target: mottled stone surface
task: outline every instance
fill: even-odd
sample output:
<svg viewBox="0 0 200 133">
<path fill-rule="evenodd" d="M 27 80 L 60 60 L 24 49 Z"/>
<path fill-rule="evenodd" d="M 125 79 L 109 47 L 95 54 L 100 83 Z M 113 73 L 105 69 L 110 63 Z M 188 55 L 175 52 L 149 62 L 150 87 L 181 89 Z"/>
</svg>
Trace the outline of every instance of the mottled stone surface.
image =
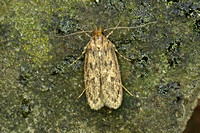
<svg viewBox="0 0 200 133">
<path fill-rule="evenodd" d="M 200 95 L 199 89 L 200 77 L 200 16 L 200 3 L 196 1 L 191 2 L 167 1 L 140 2 L 139 0 L 133 1 L 101 0 L 97 2 L 87 0 L 79 2 L 73 1 L 59 1 L 48 0 L 35 2 L 31 1 L 10 1 L 10 3 L 4 1 L 1 7 L 0 27 L 0 73 L 1 77 L 0 84 L 0 132 L 68 132 L 123 132 L 148 133 L 165 132 L 169 133 L 182 132 L 185 128 Z M 125 60 L 118 56 L 123 85 L 135 96 L 132 97 L 124 91 L 123 102 L 120 108 L 114 110 L 107 108 L 103 108 L 98 111 L 91 110 L 84 94 L 80 99 L 76 99 L 84 89 L 83 69 L 84 57 L 71 67 L 68 65 L 81 55 L 84 47 L 90 39 L 84 34 L 77 34 L 63 38 L 55 36 L 65 35 L 83 30 L 92 30 L 96 27 L 108 28 L 116 26 L 120 20 L 120 26 L 139 26 L 150 22 L 157 21 L 157 23 L 134 29 L 127 30 L 117 29 L 108 39 L 115 44 L 119 52 L 124 56 L 132 60 L 130 62 Z M 103 33 L 106 35 L 111 31 L 107 31 Z M 94 33 L 87 33 L 92 36 Z"/>
</svg>

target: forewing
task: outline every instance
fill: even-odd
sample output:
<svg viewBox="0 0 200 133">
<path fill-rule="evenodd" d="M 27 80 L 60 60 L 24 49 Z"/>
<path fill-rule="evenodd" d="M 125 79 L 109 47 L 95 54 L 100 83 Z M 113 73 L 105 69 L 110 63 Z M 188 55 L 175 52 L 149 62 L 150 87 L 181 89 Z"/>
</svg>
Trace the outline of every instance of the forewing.
<svg viewBox="0 0 200 133">
<path fill-rule="evenodd" d="M 98 53 L 98 50 L 96 46 L 94 41 L 91 40 L 89 44 L 88 43 L 85 56 L 84 73 L 84 79 L 85 83 L 86 95 L 88 102 L 91 108 L 97 110 L 104 106 L 104 105 L 100 97 L 101 97 L 101 91 L 100 74 L 100 57 L 95 55 Z"/>
<path fill-rule="evenodd" d="M 102 54 L 101 76 L 102 92 L 102 100 L 105 106 L 116 109 L 121 105 L 123 93 L 122 86 L 121 77 L 118 62 L 115 52 L 114 48 L 113 48 L 111 43 L 104 37 L 104 41 L 103 45 Z"/>
</svg>

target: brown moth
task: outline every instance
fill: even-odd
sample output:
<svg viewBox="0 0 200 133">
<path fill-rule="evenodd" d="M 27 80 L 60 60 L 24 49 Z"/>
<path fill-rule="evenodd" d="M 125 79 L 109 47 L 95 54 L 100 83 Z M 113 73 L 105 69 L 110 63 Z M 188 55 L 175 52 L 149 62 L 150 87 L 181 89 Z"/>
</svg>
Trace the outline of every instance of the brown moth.
<svg viewBox="0 0 200 133">
<path fill-rule="evenodd" d="M 123 58 L 130 61 L 130 60 L 124 57 L 118 52 L 113 44 L 107 39 L 110 34 L 112 34 L 113 31 L 109 33 L 106 37 L 102 34 L 102 30 L 101 28 L 97 29 L 94 32 L 94 36 L 90 39 L 89 43 L 85 46 L 84 51 L 83 51 L 81 56 L 74 61 L 71 65 L 72 65 L 81 58 L 83 54 L 85 54 L 84 69 L 84 78 L 85 88 L 81 95 L 79 96 L 80 98 L 85 91 L 88 103 L 91 108 L 91 109 L 98 110 L 105 106 L 110 107 L 108 108 L 116 109 L 121 105 L 123 98 L 123 88 L 132 96 L 133 96 L 122 84 L 120 72 L 117 57 L 115 53 L 116 52 Z M 139 25 L 141 26 L 133 27 L 117 27 L 108 29 L 106 30 L 125 29 L 136 28 L 146 26 L 144 25 Z M 151 22 L 147 24 L 153 23 L 157 23 L 155 22 Z M 84 31 L 82 32 L 78 32 L 80 33 L 84 33 Z M 87 31 L 85 32 L 89 32 L 91 31 Z"/>
<path fill-rule="evenodd" d="M 118 52 L 115 48 L 115 47 L 102 33 L 102 28 L 96 29 L 94 35 L 86 46 L 81 56 L 75 61 L 70 65 L 72 65 L 78 60 L 79 60 L 84 53 L 85 53 L 84 69 L 84 75 L 85 89 L 79 97 L 84 93 L 85 90 L 86 94 L 86 95 L 88 103 L 91 108 L 91 109 L 98 110 L 104 106 L 106 106 L 110 108 L 116 109 L 121 105 L 123 97 L 123 87 L 127 92 L 126 88 L 124 88 L 122 84 L 120 72 L 117 58 L 115 52 L 115 50 L 118 54 Z M 129 91 L 128 94 L 132 95 Z"/>
<path fill-rule="evenodd" d="M 84 79 L 85 83 L 86 95 L 88 102 L 91 108 L 97 110 L 103 107 L 104 106 L 106 106 L 110 108 L 116 109 L 121 105 L 122 101 L 123 94 L 121 78 L 118 62 L 113 45 L 107 39 L 102 33 L 101 27 L 99 30 L 95 29 L 94 35 L 91 39 L 89 43 L 86 47 L 85 61 L 84 68 Z"/>
</svg>

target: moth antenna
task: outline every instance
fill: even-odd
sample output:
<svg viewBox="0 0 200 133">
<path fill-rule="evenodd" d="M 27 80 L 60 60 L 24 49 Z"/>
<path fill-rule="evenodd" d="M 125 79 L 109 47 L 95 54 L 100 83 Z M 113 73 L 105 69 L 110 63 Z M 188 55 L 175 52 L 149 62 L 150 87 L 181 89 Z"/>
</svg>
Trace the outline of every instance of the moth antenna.
<svg viewBox="0 0 200 133">
<path fill-rule="evenodd" d="M 94 31 L 79 31 L 81 32 L 77 32 L 66 35 L 62 36 L 55 36 L 58 37 L 65 37 L 73 35 L 85 33 L 88 37 L 92 37 L 88 34 L 86 34 Z M 81 30 L 82 30 L 82 29 L 81 28 Z"/>
<path fill-rule="evenodd" d="M 152 22 L 150 22 L 145 24 L 133 27 L 115 27 L 106 29 L 103 31 L 114 30 L 110 32 L 112 32 L 117 29 L 134 29 L 143 27 L 150 24 L 154 24 L 158 22 L 156 21 Z M 110 35 L 110 34 L 109 33 L 109 35 Z"/>
<path fill-rule="evenodd" d="M 120 22 L 118 22 L 118 23 L 113 29 L 112 27 L 112 31 L 105 37 L 107 38 L 112 34 L 115 29 L 119 26 Z M 106 31 L 105 29 L 104 31 Z"/>
</svg>

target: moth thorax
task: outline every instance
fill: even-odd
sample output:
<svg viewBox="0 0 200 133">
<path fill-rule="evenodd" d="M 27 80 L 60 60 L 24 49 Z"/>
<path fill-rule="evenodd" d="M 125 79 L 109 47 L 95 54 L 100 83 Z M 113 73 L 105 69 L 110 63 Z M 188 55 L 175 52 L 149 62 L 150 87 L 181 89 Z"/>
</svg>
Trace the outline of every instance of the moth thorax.
<svg viewBox="0 0 200 133">
<path fill-rule="evenodd" d="M 96 43 L 95 41 L 96 47 L 101 49 L 103 45 L 104 41 L 103 43 L 103 36 L 95 36 L 95 39 Z"/>
</svg>

